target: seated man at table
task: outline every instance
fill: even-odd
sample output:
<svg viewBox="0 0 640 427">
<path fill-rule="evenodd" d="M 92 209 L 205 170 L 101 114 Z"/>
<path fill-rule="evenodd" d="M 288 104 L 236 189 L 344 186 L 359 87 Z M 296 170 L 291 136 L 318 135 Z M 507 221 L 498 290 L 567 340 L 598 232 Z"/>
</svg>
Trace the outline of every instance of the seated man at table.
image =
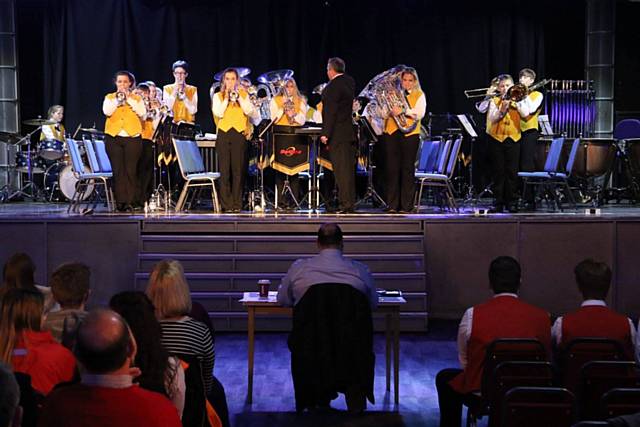
<svg viewBox="0 0 640 427">
<path fill-rule="evenodd" d="M 513 257 L 501 256 L 491 262 L 489 270 L 489 282 L 494 295 L 491 299 L 468 309 L 461 320 L 458 331 L 458 356 L 462 369 L 444 369 L 437 374 L 436 381 L 440 411 L 440 426 L 460 426 L 462 406 L 465 403 L 473 402 L 480 390 L 486 350 L 491 341 L 503 338 L 533 338 L 539 340 L 549 352 L 551 342 L 550 331 L 550 318 L 548 313 L 541 309 L 521 301 L 517 295 L 521 280 L 521 269 L 519 264 Z"/>
<path fill-rule="evenodd" d="M 319 254 L 311 258 L 298 259 L 289 269 L 286 275 L 282 280 L 278 290 L 277 301 L 284 306 L 293 306 L 299 302 L 310 287 L 317 284 L 332 283 L 347 284 L 364 293 L 368 297 L 372 310 L 377 306 L 378 298 L 371 274 L 367 266 L 357 261 L 343 257 L 343 238 L 341 229 L 337 223 L 327 223 L 322 225 L 318 231 L 317 245 L 319 250 Z"/>
</svg>

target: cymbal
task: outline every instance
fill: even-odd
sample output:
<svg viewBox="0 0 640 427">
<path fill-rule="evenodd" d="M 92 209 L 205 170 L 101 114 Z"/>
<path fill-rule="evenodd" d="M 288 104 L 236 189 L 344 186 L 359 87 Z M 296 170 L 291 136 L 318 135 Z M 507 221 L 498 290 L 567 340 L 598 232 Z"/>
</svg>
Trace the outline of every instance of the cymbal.
<svg viewBox="0 0 640 427">
<path fill-rule="evenodd" d="M 294 75 L 294 71 L 289 69 L 282 69 L 280 70 L 275 70 L 263 73 L 256 79 L 262 83 L 273 83 L 278 82 L 291 77 Z"/>
<path fill-rule="evenodd" d="M 24 120 L 22 123 L 28 125 L 35 126 L 52 125 L 57 123 L 55 121 L 39 118 L 35 119 Z"/>
<path fill-rule="evenodd" d="M 238 73 L 239 77 L 241 78 L 245 77 L 251 73 L 251 69 L 247 67 L 228 67 L 235 69 Z M 225 69 L 218 72 L 214 75 L 214 80 L 217 81 L 221 81 L 224 73 L 226 69 Z"/>
<path fill-rule="evenodd" d="M 79 128 L 78 131 L 87 133 L 96 134 L 103 134 L 104 132 L 95 128 Z"/>
<path fill-rule="evenodd" d="M 21 135 L 12 133 L 4 132 L 0 132 L 0 142 L 3 142 L 9 144 L 14 145 L 20 142 L 23 138 Z M 29 139 L 27 139 L 25 143 L 29 143 Z"/>
<path fill-rule="evenodd" d="M 313 88 L 312 93 L 315 94 L 321 95 L 324 89 L 328 83 L 327 82 L 319 84 Z"/>
</svg>

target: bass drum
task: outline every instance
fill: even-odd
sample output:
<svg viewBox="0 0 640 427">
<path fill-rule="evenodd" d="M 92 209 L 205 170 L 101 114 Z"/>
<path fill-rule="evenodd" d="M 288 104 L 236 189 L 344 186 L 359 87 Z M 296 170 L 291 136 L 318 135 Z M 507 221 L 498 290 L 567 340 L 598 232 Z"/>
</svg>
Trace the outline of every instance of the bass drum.
<svg viewBox="0 0 640 427">
<path fill-rule="evenodd" d="M 70 201 L 74 194 L 78 181 L 73 172 L 72 166 L 61 162 L 52 165 L 46 170 L 44 178 L 45 190 L 49 196 L 49 201 Z M 87 186 L 87 190 L 82 197 L 81 200 L 85 200 L 90 197 L 94 190 L 94 186 L 92 183 Z"/>
</svg>

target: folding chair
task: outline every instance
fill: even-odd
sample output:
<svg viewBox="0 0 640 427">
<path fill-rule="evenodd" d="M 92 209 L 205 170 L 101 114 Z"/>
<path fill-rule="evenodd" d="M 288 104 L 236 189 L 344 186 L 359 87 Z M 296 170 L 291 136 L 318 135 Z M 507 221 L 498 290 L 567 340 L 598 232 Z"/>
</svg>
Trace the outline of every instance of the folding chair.
<svg viewBox="0 0 640 427">
<path fill-rule="evenodd" d="M 462 142 L 462 137 L 458 136 L 451 146 L 451 140 L 449 140 L 445 143 L 445 147 L 438 162 L 438 168 L 435 173 L 421 172 L 416 172 L 415 175 L 419 182 L 420 187 L 418 199 L 418 211 L 420 211 L 421 205 L 421 197 L 424 186 L 443 188 L 449 209 L 458 211 L 455 201 L 451 180 L 455 169 L 455 165 L 460 149 Z M 445 152 L 450 145 L 451 149 L 449 153 Z"/>
<path fill-rule="evenodd" d="M 580 385 L 578 396 L 579 408 L 579 415 L 581 420 L 595 420 L 599 419 L 599 406 L 602 396 L 609 391 L 615 388 L 636 388 L 640 387 L 640 377 L 635 362 L 627 361 L 592 361 L 583 365 L 580 375 L 581 376 Z"/>
<path fill-rule="evenodd" d="M 502 421 L 501 426 L 508 427 L 570 426 L 576 421 L 576 409 L 575 396 L 568 389 L 551 387 L 516 387 L 507 392 L 503 402 Z"/>
<path fill-rule="evenodd" d="M 614 340 L 603 338 L 587 337 L 583 337 L 572 340 L 568 343 L 565 348 L 560 350 L 558 364 L 560 369 L 561 383 L 564 387 L 572 391 L 578 391 L 581 370 L 587 362 L 596 361 L 620 361 L 626 359 L 622 344 Z"/>
<path fill-rule="evenodd" d="M 67 145 L 70 155 L 72 163 L 72 168 L 75 176 L 78 181 L 67 211 L 72 211 L 77 212 L 80 204 L 88 188 L 89 184 L 96 186 L 100 184 L 104 185 L 105 193 L 107 200 L 108 209 L 113 211 L 113 205 L 111 202 L 111 191 L 107 180 L 112 177 L 112 171 L 101 171 L 99 161 L 91 141 L 85 141 L 84 146 L 91 168 L 87 168 L 82 160 L 80 149 L 80 142 L 72 139 L 67 139 Z M 94 200 L 94 207 L 96 203 Z"/>
<path fill-rule="evenodd" d="M 173 138 L 173 142 L 181 173 L 185 183 L 176 205 L 176 212 L 182 211 L 184 207 L 189 188 L 211 187 L 213 208 L 215 213 L 219 213 L 220 209 L 217 192 L 215 186 L 215 181 L 220 177 L 220 173 L 216 172 L 206 172 L 204 164 L 197 143 L 193 140 L 185 140 Z"/>
<path fill-rule="evenodd" d="M 640 388 L 616 388 L 609 391 L 602 396 L 600 404 L 601 411 L 601 415 L 604 419 L 640 412 Z"/>
</svg>

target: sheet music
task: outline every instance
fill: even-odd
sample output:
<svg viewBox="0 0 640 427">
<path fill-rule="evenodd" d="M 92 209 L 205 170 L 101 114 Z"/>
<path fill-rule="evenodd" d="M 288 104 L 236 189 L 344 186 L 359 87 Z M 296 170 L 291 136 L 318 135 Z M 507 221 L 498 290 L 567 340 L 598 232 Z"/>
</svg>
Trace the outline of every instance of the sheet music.
<svg viewBox="0 0 640 427">
<path fill-rule="evenodd" d="M 473 138 L 478 137 L 478 135 L 473 126 L 469 121 L 465 114 L 460 114 L 456 116 L 464 128 L 467 133 Z"/>
</svg>

